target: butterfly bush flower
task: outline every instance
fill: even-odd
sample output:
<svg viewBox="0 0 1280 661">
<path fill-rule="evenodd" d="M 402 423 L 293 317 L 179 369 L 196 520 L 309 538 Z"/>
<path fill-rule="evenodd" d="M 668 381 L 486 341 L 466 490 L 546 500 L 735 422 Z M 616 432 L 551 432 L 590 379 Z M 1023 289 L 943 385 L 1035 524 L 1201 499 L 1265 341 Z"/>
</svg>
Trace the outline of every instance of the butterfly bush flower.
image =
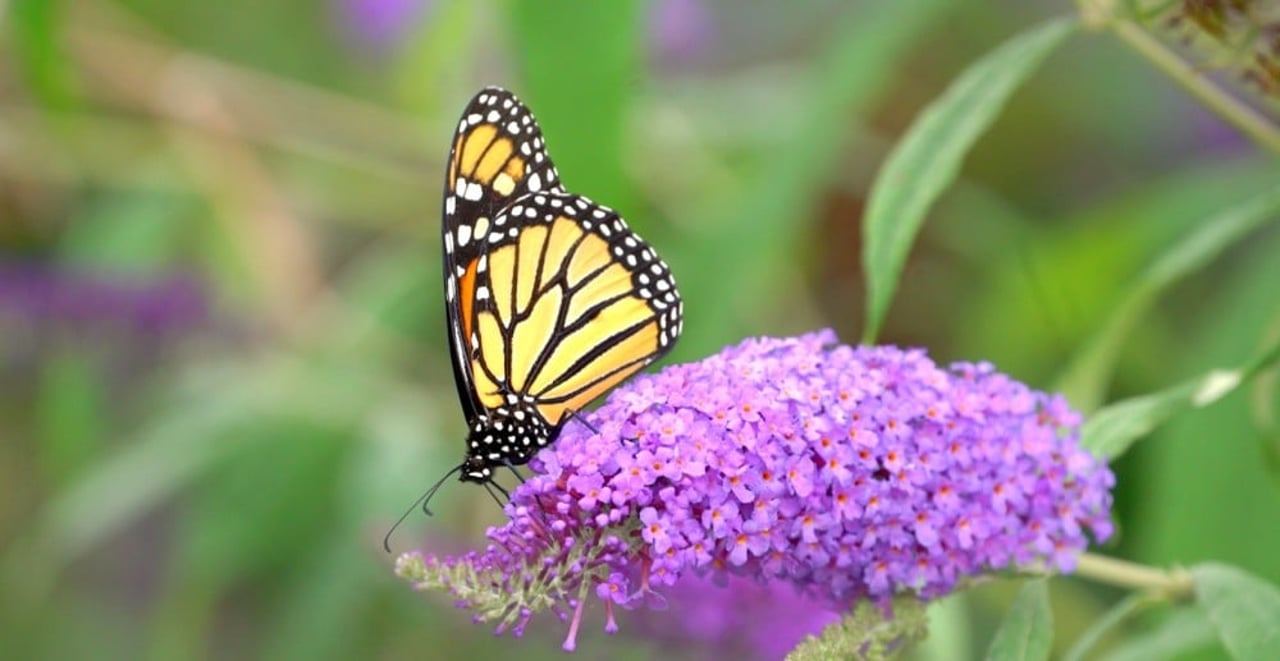
<svg viewBox="0 0 1280 661">
<path fill-rule="evenodd" d="M 534 612 L 549 610 L 570 621 L 565 649 L 573 649 L 586 603 L 603 603 L 609 632 L 618 630 L 614 607 L 679 607 L 673 585 L 697 577 L 783 583 L 824 605 L 842 611 L 865 599 L 888 611 L 893 596 L 908 593 L 926 600 L 949 593 L 964 577 L 1006 568 L 1070 571 L 1091 536 L 1100 541 L 1109 538 L 1112 472 L 1078 445 L 1079 417 L 1060 396 L 1037 392 L 980 362 L 938 367 L 920 350 L 839 345 L 830 330 L 797 338 L 750 340 L 698 362 L 669 367 L 618 388 L 584 424 L 570 420 L 554 445 L 542 451 L 531 464 L 536 474 L 512 493 L 506 524 L 489 530 L 487 548 L 454 558 L 408 553 L 398 560 L 398 572 L 421 589 L 446 589 L 480 621 L 498 622 L 498 632 L 522 633 Z"/>
</svg>

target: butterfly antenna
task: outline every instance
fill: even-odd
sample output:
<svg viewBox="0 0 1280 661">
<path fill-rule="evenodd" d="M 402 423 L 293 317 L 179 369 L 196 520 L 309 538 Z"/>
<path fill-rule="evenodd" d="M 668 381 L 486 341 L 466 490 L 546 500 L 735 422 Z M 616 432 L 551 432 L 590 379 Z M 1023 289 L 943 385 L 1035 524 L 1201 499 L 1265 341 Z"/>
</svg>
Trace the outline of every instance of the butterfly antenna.
<svg viewBox="0 0 1280 661">
<path fill-rule="evenodd" d="M 409 507 L 388 531 L 384 537 L 384 548 L 387 553 L 391 553 L 389 541 L 392 535 L 395 531 L 418 506 L 421 502 L 423 512 L 430 517 L 432 513 L 428 506 L 429 502 L 436 492 L 448 478 L 459 472 L 465 464 L 460 464 L 448 472 L 443 476 L 410 505 Z"/>
</svg>

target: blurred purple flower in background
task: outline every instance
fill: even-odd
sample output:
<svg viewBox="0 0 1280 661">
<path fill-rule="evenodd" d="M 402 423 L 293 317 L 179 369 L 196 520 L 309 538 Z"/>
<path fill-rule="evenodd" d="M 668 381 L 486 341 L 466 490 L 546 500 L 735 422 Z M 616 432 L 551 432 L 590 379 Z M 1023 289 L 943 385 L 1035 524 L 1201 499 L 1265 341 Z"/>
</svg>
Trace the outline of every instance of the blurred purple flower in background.
<svg viewBox="0 0 1280 661">
<path fill-rule="evenodd" d="M 714 18 L 702 0 L 656 0 L 650 4 L 649 21 L 649 35 L 650 47 L 658 60 L 666 62 L 684 60 L 698 56 L 708 50 L 714 35 Z"/>
<path fill-rule="evenodd" d="M 1062 398 L 1033 390 L 983 364 L 958 363 L 941 370 L 920 350 L 839 345 L 829 330 L 797 338 L 750 340 L 696 363 L 676 365 L 618 388 L 592 417 L 599 434 L 573 423 L 530 464 L 538 474 L 513 491 L 506 525 L 488 531 L 489 547 L 457 558 L 404 554 L 396 570 L 421 589 L 447 589 L 479 619 L 520 635 L 533 613 L 549 609 L 572 618 L 564 648 L 573 649 L 585 602 L 593 596 L 604 603 L 610 631 L 617 629 L 613 607 L 674 602 L 677 582 L 693 576 L 787 582 L 818 603 L 843 612 L 865 598 L 887 609 L 893 596 L 909 592 L 927 600 L 949 593 L 962 578 L 1008 567 L 1070 571 L 1088 542 L 1087 529 L 1099 540 L 1109 538 L 1112 472 L 1078 445 L 1079 417 Z"/>
<path fill-rule="evenodd" d="M 652 642 L 685 652 L 694 652 L 698 658 L 718 658 L 774 660 L 783 658 L 808 635 L 817 635 L 827 626 L 840 620 L 840 615 L 817 601 L 801 594 L 788 583 L 776 581 L 767 585 L 730 575 L 725 585 L 719 585 L 708 578 L 685 576 L 664 593 L 667 598 L 677 609 L 665 610 L 642 609 L 629 616 L 629 631 Z"/>
<path fill-rule="evenodd" d="M 6 336 L 7 353 L 22 351 L 24 341 L 36 344 L 76 337 L 86 344 L 108 344 L 113 340 L 125 338 L 142 341 L 150 349 L 154 348 L 153 342 L 182 336 L 208 323 L 211 315 L 204 290 L 196 281 L 182 274 L 142 279 L 70 270 L 40 264 L 0 262 L 0 333 Z"/>
<path fill-rule="evenodd" d="M 435 3 L 431 0 L 334 0 L 335 21 L 344 34 L 357 47 L 377 53 L 387 53 L 398 48 Z"/>
</svg>

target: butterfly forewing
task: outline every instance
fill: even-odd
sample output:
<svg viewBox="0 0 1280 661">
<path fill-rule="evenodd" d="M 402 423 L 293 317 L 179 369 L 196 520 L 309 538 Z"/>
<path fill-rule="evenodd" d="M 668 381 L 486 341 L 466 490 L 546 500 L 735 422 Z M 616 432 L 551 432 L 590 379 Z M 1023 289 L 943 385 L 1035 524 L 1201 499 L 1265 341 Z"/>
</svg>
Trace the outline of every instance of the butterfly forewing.
<svg viewBox="0 0 1280 661">
<path fill-rule="evenodd" d="M 517 198 L 533 192 L 562 193 L 558 174 L 547 153 L 541 131 L 531 112 L 509 91 L 491 87 L 480 91 L 464 110 L 453 140 L 445 177 L 442 224 L 447 320 L 456 381 L 464 413 L 472 419 L 481 407 L 472 385 L 471 367 L 466 342 L 475 330 L 471 325 L 478 291 L 476 272 L 486 247 L 482 242 L 492 227 L 495 216 Z"/>
</svg>

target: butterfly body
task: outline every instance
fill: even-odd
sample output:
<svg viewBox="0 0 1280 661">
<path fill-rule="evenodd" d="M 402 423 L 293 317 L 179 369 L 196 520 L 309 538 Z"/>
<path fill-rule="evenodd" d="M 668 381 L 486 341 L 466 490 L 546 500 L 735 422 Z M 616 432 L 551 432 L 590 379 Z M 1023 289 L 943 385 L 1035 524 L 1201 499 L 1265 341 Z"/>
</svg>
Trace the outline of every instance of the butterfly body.
<svg viewBox="0 0 1280 661">
<path fill-rule="evenodd" d="M 593 400 L 667 352 L 681 333 L 682 304 L 669 268 L 614 210 L 564 190 L 546 149 L 541 130 L 528 109 L 511 92 L 488 87 L 475 96 L 464 112 L 453 141 L 445 183 L 442 228 L 447 326 L 459 399 L 469 427 L 464 460 L 455 470 L 463 482 L 491 483 L 495 469 L 526 464 L 538 451 L 554 442 L 565 422 Z"/>
<path fill-rule="evenodd" d="M 489 413 L 481 413 L 472 421 L 466 444 L 466 454 L 460 473 L 460 479 L 465 482 L 488 483 L 492 478 L 494 468 L 507 465 L 522 465 L 528 462 L 537 451 L 551 443 L 559 431 L 559 426 L 550 428 L 530 402 L 521 402 L 517 399 L 513 404 L 501 407 Z"/>
</svg>

